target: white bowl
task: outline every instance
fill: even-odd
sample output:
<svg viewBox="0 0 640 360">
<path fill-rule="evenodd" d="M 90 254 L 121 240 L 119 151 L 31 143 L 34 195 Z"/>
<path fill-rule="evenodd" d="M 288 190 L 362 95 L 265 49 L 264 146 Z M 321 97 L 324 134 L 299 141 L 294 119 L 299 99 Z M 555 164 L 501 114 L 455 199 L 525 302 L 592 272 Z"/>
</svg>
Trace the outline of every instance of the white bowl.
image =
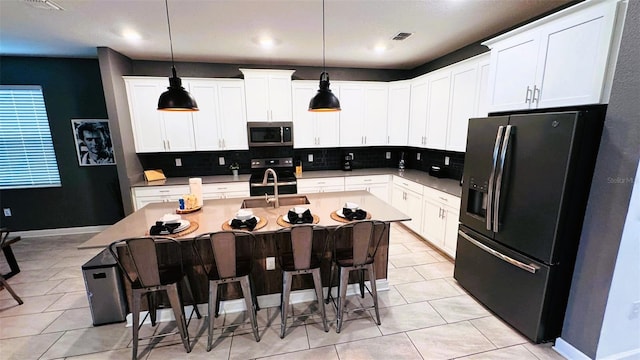
<svg viewBox="0 0 640 360">
<path fill-rule="evenodd" d="M 307 208 L 303 207 L 295 207 L 290 210 L 290 211 L 294 211 L 296 214 L 300 215 L 304 213 L 304 212 L 308 210 Z"/>
<path fill-rule="evenodd" d="M 241 209 L 237 211 L 235 215 L 235 218 L 239 220 L 247 220 L 253 217 L 254 217 L 253 212 L 252 210 L 246 209 Z"/>
<path fill-rule="evenodd" d="M 181 216 L 177 214 L 166 213 L 168 214 L 164 214 L 159 220 L 165 223 L 176 223 L 180 222 L 181 218 Z"/>
<path fill-rule="evenodd" d="M 347 202 L 344 204 L 344 208 L 347 208 L 353 211 L 357 210 L 359 207 L 359 205 L 355 203 L 351 202 Z"/>
</svg>

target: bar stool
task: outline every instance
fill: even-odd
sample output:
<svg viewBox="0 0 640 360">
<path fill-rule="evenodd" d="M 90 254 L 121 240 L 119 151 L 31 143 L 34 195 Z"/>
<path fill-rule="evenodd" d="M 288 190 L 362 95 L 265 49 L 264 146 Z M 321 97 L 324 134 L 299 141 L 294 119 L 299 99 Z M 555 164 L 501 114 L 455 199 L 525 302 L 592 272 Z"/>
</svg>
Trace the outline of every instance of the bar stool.
<svg viewBox="0 0 640 360">
<path fill-rule="evenodd" d="M 326 250 L 326 245 L 328 232 L 326 228 L 312 225 L 297 225 L 290 228 L 286 228 L 279 230 L 276 234 L 276 239 L 277 257 L 279 265 L 283 273 L 283 289 L 281 293 L 281 330 L 280 337 L 284 338 L 286 330 L 286 323 L 288 315 L 290 297 L 293 275 L 311 274 L 313 278 L 316 295 L 321 314 L 325 332 L 329 332 L 323 299 L 321 275 L 320 268 L 322 259 Z M 314 242 L 314 231 L 321 233 L 322 242 Z"/>
<path fill-rule="evenodd" d="M 23 303 L 22 299 L 17 295 L 11 287 L 6 280 L 3 275 L 0 274 L 0 283 L 12 296 L 18 303 L 20 305 L 24 304 Z"/>
<path fill-rule="evenodd" d="M 180 288 L 177 283 L 183 282 L 189 295 L 194 300 L 190 284 L 184 271 L 180 245 L 175 239 L 164 237 L 140 237 L 120 240 L 114 242 L 109 245 L 109 249 L 131 286 L 132 292 L 132 323 L 133 335 L 132 358 L 137 359 L 138 342 L 141 340 L 177 334 L 175 332 L 139 338 L 141 301 L 143 295 L 147 295 L 149 310 L 147 316 L 151 317 L 152 326 L 155 326 L 155 314 L 157 307 L 156 293 L 162 291 L 166 292 L 177 323 L 178 330 L 187 354 L 191 351 L 190 341 Z M 160 259 L 157 249 L 161 246 L 165 248 L 167 256 Z M 201 318 L 200 314 L 194 301 L 193 309 L 189 317 L 189 321 L 194 312 Z"/>
<path fill-rule="evenodd" d="M 208 331 L 207 352 L 212 349 L 212 338 L 214 330 L 214 322 L 213 315 L 218 316 L 219 307 L 218 286 L 222 284 L 237 282 L 240 284 L 256 342 L 260 342 L 256 313 L 259 309 L 251 278 L 251 274 L 253 262 L 253 251 L 256 241 L 255 236 L 250 232 L 233 230 L 235 231 L 224 231 L 201 234 L 194 239 L 193 244 L 195 252 L 208 279 L 209 288 L 208 311 Z"/>
<path fill-rule="evenodd" d="M 332 238 L 333 243 L 331 277 L 326 302 L 333 301 L 337 314 L 337 325 L 336 330 L 339 334 L 343 323 L 344 307 L 350 271 L 358 271 L 361 298 L 364 298 L 364 271 L 367 271 L 371 289 L 366 288 L 373 300 L 377 325 L 381 324 L 379 313 L 376 284 L 375 266 L 374 262 L 376 253 L 382 239 L 386 226 L 384 222 L 376 220 L 361 220 L 339 226 L 334 230 Z M 334 268 L 338 269 L 339 279 L 337 305 L 331 293 Z"/>
</svg>

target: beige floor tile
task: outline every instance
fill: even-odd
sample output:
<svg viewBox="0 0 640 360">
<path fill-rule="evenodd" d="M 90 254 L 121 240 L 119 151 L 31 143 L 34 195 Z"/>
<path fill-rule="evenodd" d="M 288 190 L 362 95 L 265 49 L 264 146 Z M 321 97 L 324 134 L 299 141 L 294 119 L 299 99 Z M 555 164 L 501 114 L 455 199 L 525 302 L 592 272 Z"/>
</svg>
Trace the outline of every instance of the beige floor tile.
<svg viewBox="0 0 640 360">
<path fill-rule="evenodd" d="M 453 278 L 454 264 L 450 262 L 438 262 L 436 263 L 428 264 L 416 266 L 413 267 L 421 276 L 428 280 L 443 278 Z"/>
<path fill-rule="evenodd" d="M 410 251 L 407 247 L 400 243 L 396 244 L 390 244 L 389 247 L 389 255 L 397 255 L 410 253 Z"/>
<path fill-rule="evenodd" d="M 499 348 L 520 344 L 527 343 L 527 339 L 515 330 L 498 318 L 494 316 L 489 316 L 487 317 L 470 320 L 471 324 L 475 326 L 479 330 L 495 345 Z"/>
<path fill-rule="evenodd" d="M 58 333 L 46 334 L 6 339 L 0 340 L 0 358 L 7 360 L 33 360 L 37 359 L 53 344 L 64 334 L 60 332 Z"/>
<path fill-rule="evenodd" d="M 520 345 L 494 350 L 472 355 L 467 357 L 459 358 L 466 360 L 515 360 L 513 359 L 522 360 L 537 360 L 537 357 L 535 356 L 524 347 Z"/>
<path fill-rule="evenodd" d="M 0 317 L 14 316 L 19 315 L 34 314 L 42 312 L 62 297 L 62 294 L 56 294 L 52 295 L 48 295 L 28 297 L 23 297 L 24 304 L 20 305 L 13 299 L 6 299 L 0 300 Z"/>
<path fill-rule="evenodd" d="M 131 348 L 124 348 L 110 351 L 104 351 L 82 355 L 66 357 L 65 360 L 113 360 L 130 359 L 132 354 Z M 139 360 L 146 359 L 148 353 L 144 354 L 139 353 L 138 356 Z"/>
<path fill-rule="evenodd" d="M 443 325 L 424 329 L 407 332 L 407 334 L 424 359 L 448 359 L 465 356 L 494 349 L 496 347 L 474 327 L 468 322 L 459 322 L 461 323 Z"/>
<path fill-rule="evenodd" d="M 395 334 L 371 339 L 356 341 L 345 344 L 338 344 L 336 347 L 340 359 L 377 360 L 398 359 L 409 360 L 411 359 L 422 360 L 421 356 L 406 334 Z"/>
<path fill-rule="evenodd" d="M 381 325 L 378 326 L 383 335 L 387 335 L 396 333 L 445 324 L 445 320 L 430 306 L 428 302 L 416 303 L 380 309 Z"/>
<path fill-rule="evenodd" d="M 427 251 L 431 251 L 434 249 L 433 248 L 427 241 L 423 240 L 417 240 L 415 241 L 403 244 L 406 248 L 407 248 L 412 252 Z"/>
<path fill-rule="evenodd" d="M 528 343 L 524 345 L 525 348 L 536 356 L 539 360 L 561 360 L 565 358 L 558 353 L 552 348 L 553 344 L 552 341 L 548 343 L 540 344 L 536 344 Z"/>
<path fill-rule="evenodd" d="M 369 317 L 370 318 L 361 318 L 352 320 L 344 321 L 340 333 L 336 333 L 336 322 L 330 322 L 329 331 L 325 333 L 321 327 L 317 327 L 307 326 L 308 337 L 309 344 L 311 348 L 323 347 L 340 343 L 344 343 L 363 339 L 381 337 L 382 335 L 375 323 L 373 319 Z"/>
<path fill-rule="evenodd" d="M 13 316 L 0 318 L 0 339 L 14 338 L 16 337 L 36 335 L 39 334 L 58 317 L 63 313 L 59 311 L 57 312 L 47 312 L 35 314 Z"/>
<path fill-rule="evenodd" d="M 434 257 L 437 261 L 442 262 L 453 262 L 453 259 L 449 257 L 444 255 L 440 252 L 435 250 L 431 250 L 427 252 Z"/>
<path fill-rule="evenodd" d="M 16 255 L 21 270 L 44 270 L 49 268 L 60 261 L 56 258 L 52 258 L 49 256 L 43 259 L 27 260 L 22 260 Z"/>
<path fill-rule="evenodd" d="M 289 353 L 276 355 L 265 357 L 261 357 L 257 359 L 261 360 L 298 360 L 302 359 L 317 360 L 339 360 L 338 355 L 334 346 L 328 346 L 324 347 L 307 350 L 305 350 Z"/>
<path fill-rule="evenodd" d="M 14 291 L 21 297 L 24 298 L 34 296 L 39 296 L 47 294 L 51 290 L 60 284 L 63 280 L 53 280 L 49 281 L 41 281 L 25 283 L 19 283 L 11 286 Z M 12 299 L 12 296 L 6 291 L 0 291 L 0 299 Z"/>
<path fill-rule="evenodd" d="M 445 281 L 441 279 L 432 280 L 396 285 L 395 286 L 402 296 L 406 299 L 408 303 L 420 302 L 428 300 L 450 297 L 455 296 L 459 296 L 460 292 Z"/>
<path fill-rule="evenodd" d="M 49 276 L 49 280 L 53 280 L 73 278 L 82 278 L 82 268 L 79 266 L 75 266 L 73 267 L 69 267 L 51 268 L 50 271 L 58 271 L 50 277 Z"/>
<path fill-rule="evenodd" d="M 86 288 L 83 277 L 79 278 L 75 277 L 71 278 L 59 280 L 60 282 L 58 285 L 51 289 L 46 293 L 50 294 L 58 293 L 75 292 L 86 291 Z"/>
<path fill-rule="evenodd" d="M 413 282 L 422 281 L 426 280 L 412 267 L 405 267 L 401 268 L 395 268 L 387 270 L 387 279 L 390 285 L 396 285 Z"/>
<path fill-rule="evenodd" d="M 186 353 L 184 346 L 181 342 L 167 346 L 155 346 L 150 350 L 147 360 L 153 360 L 178 359 L 197 360 L 226 359 L 228 358 L 232 342 L 232 337 L 225 337 L 218 339 L 219 341 L 214 343 L 210 352 L 206 352 L 206 346 L 207 340 L 206 336 L 199 338 L 194 344 L 193 339 L 191 343 L 192 349 L 190 353 Z"/>
<path fill-rule="evenodd" d="M 60 257 L 56 263 L 52 265 L 49 269 L 55 269 L 63 267 L 75 267 L 81 269 L 82 265 L 93 257 L 89 255 L 79 255 L 81 256 L 76 256 Z"/>
<path fill-rule="evenodd" d="M 42 332 L 47 333 L 79 329 L 93 327 L 90 309 L 88 308 L 76 309 L 66 310 L 46 328 Z"/>
<path fill-rule="evenodd" d="M 421 251 L 419 252 L 413 252 L 408 254 L 404 254 L 389 256 L 389 261 L 394 264 L 395 267 L 399 268 L 403 267 L 419 265 L 437 262 L 439 261 L 426 251 Z"/>
<path fill-rule="evenodd" d="M 107 325 L 82 329 L 66 331 L 62 337 L 52 346 L 48 350 L 41 358 L 41 360 L 56 359 L 73 356 L 89 354 L 98 352 L 116 350 L 125 348 L 131 339 L 131 329 L 126 327 L 122 324 Z"/>
<path fill-rule="evenodd" d="M 39 282 L 42 281 L 50 280 L 48 277 L 49 273 L 48 271 L 36 270 L 24 270 L 21 266 L 21 271 L 10 278 L 6 280 L 12 286 L 16 284 L 23 283 Z M 9 272 L 8 264 L 6 270 L 3 270 L 2 273 Z"/>
<path fill-rule="evenodd" d="M 55 311 L 73 309 L 88 307 L 89 305 L 87 295 L 85 291 L 80 292 L 69 292 L 62 294 L 52 294 L 55 295 L 62 295 L 52 304 L 45 311 Z"/>
<path fill-rule="evenodd" d="M 379 308 L 384 308 L 389 307 L 406 304 L 407 302 L 403 296 L 398 292 L 396 288 L 392 286 L 388 291 L 378 291 L 378 304 Z M 358 298 L 363 307 L 369 307 L 373 306 L 373 300 L 371 296 L 366 296 L 364 299 Z"/>
<path fill-rule="evenodd" d="M 280 354 L 309 349 L 306 330 L 305 326 L 292 327 L 283 340 L 279 338 L 280 326 L 275 326 L 264 329 L 261 333 L 261 338 L 260 342 L 256 342 L 252 334 L 234 335 L 231 346 L 229 360 L 242 359 L 242 360 L 255 358 L 261 356 L 266 356 Z"/>
<path fill-rule="evenodd" d="M 474 319 L 491 315 L 482 305 L 468 295 L 462 295 L 453 297 L 429 301 L 429 302 L 434 308 L 447 322 L 451 323 L 466 320 Z"/>
</svg>

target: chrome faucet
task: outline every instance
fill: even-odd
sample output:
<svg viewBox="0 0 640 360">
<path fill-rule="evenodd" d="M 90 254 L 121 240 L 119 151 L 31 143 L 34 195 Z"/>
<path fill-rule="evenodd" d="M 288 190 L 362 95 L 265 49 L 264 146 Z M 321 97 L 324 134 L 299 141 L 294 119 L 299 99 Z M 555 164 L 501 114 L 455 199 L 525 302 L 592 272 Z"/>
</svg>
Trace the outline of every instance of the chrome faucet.
<svg viewBox="0 0 640 360">
<path fill-rule="evenodd" d="M 265 170 L 262 186 L 267 185 L 268 175 L 270 172 L 273 176 L 274 180 L 274 197 L 270 199 L 267 193 L 265 193 L 265 199 L 267 203 L 272 203 L 273 201 L 274 207 L 274 208 L 278 208 L 279 206 L 278 184 L 278 180 L 276 172 L 271 168 L 269 168 Z"/>
</svg>

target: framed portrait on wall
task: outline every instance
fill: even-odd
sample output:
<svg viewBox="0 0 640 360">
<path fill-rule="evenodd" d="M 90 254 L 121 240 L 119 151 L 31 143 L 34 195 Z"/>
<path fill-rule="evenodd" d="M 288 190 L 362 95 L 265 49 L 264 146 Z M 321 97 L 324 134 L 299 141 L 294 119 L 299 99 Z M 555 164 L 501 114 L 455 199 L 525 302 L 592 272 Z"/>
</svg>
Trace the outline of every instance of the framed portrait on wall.
<svg viewBox="0 0 640 360">
<path fill-rule="evenodd" d="M 114 165 L 115 161 L 108 120 L 92 119 L 72 119 L 71 121 L 73 130 L 78 161 L 80 166 Z"/>
</svg>

